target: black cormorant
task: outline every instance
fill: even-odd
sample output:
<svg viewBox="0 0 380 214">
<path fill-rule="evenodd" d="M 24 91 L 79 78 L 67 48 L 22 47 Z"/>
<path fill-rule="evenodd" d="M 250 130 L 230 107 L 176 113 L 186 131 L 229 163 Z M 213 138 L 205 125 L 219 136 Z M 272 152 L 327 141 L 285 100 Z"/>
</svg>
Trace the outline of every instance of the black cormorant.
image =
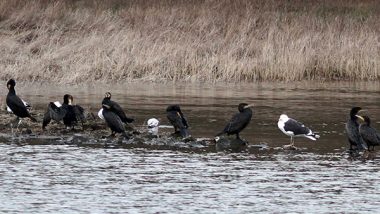
<svg viewBox="0 0 380 214">
<path fill-rule="evenodd" d="M 107 92 L 102 102 L 103 108 L 103 109 L 102 113 L 99 112 L 98 115 L 101 114 L 103 114 L 103 118 L 104 116 L 104 105 L 106 105 L 108 110 L 113 112 L 120 118 L 122 122 L 126 123 L 130 123 L 134 122 L 134 119 L 132 118 L 127 117 L 125 113 L 118 103 L 114 101 L 111 100 L 111 93 L 109 92 Z"/>
<path fill-rule="evenodd" d="M 291 146 L 294 146 L 294 137 L 305 137 L 315 141 L 315 140 L 319 138 L 320 136 L 316 134 L 311 130 L 307 127 L 301 123 L 291 118 L 284 114 L 281 114 L 278 123 L 278 128 L 286 135 L 291 137 Z"/>
<path fill-rule="evenodd" d="M 33 117 L 30 114 L 27 108 L 24 103 L 16 94 L 15 87 L 16 83 L 15 80 L 11 79 L 7 82 L 7 87 L 9 91 L 7 96 L 6 99 L 6 103 L 7 105 L 10 109 L 17 117 L 18 122 L 17 129 L 21 122 L 21 118 L 26 118 L 26 117 L 30 118 L 33 122 L 37 122 L 37 120 Z M 13 124 L 12 126 L 12 131 L 13 129 Z"/>
<path fill-rule="evenodd" d="M 366 147 L 365 143 L 360 135 L 359 130 L 358 115 L 357 115 L 362 109 L 359 107 L 353 107 L 350 112 L 350 117 L 347 122 L 345 126 L 345 128 L 349 143 L 350 143 L 350 150 L 356 149 L 357 150 L 362 150 L 366 149 Z"/>
<path fill-rule="evenodd" d="M 238 105 L 238 109 L 239 113 L 236 113 L 231 119 L 222 132 L 216 135 L 218 136 L 224 134 L 231 135 L 236 134 L 236 139 L 240 139 L 239 133 L 249 124 L 252 117 L 252 111 L 251 107 L 254 105 L 249 105 L 245 103 L 241 103 Z"/>
<path fill-rule="evenodd" d="M 29 112 L 31 111 L 32 107 L 30 104 L 25 101 L 21 99 L 25 106 Z M 9 113 L 13 113 L 13 112 L 7 105 L 6 108 Z"/>
<path fill-rule="evenodd" d="M 187 129 L 188 129 L 189 126 L 187 120 L 181 110 L 179 105 L 169 105 L 166 110 L 167 114 L 167 117 L 170 123 L 174 126 L 175 132 L 176 133 L 178 133 L 179 132 L 181 136 L 185 138 L 186 137 L 190 136 L 190 135 Z"/>
<path fill-rule="evenodd" d="M 111 130 L 111 136 L 114 136 L 116 132 L 117 133 L 121 133 L 126 139 L 129 139 L 128 134 L 127 136 L 126 130 L 124 124 L 119 116 L 114 112 L 110 110 L 110 106 L 106 105 L 107 104 L 102 104 L 103 108 L 103 112 L 102 114 L 108 126 Z"/>
<path fill-rule="evenodd" d="M 82 129 L 83 127 L 83 123 L 85 120 L 84 110 L 81 106 L 77 105 L 73 105 L 73 96 L 68 94 L 65 94 L 63 98 L 64 102 L 61 106 L 59 102 L 49 102 L 47 111 L 44 116 L 43 121 L 42 129 L 45 129 L 52 119 L 58 122 L 62 120 L 67 128 L 74 128 L 74 124 L 75 126 L 79 120 L 82 124 Z"/>
<path fill-rule="evenodd" d="M 365 122 L 359 126 L 359 132 L 362 138 L 366 143 L 368 148 L 368 151 L 370 151 L 370 147 L 372 146 L 372 151 L 374 151 L 374 147 L 380 145 L 380 135 L 378 131 L 374 128 L 370 126 L 370 124 L 371 122 L 369 117 L 367 116 L 362 116 L 364 117 L 359 116 L 357 116 Z"/>
<path fill-rule="evenodd" d="M 112 131 L 111 136 L 114 136 L 115 133 L 120 133 L 127 139 L 129 139 L 129 136 L 127 135 L 124 123 L 129 123 L 134 121 L 134 119 L 126 117 L 125 113 L 124 112 L 118 103 L 115 102 L 110 100 L 111 99 L 111 95 L 108 91 L 105 95 L 105 97 L 102 102 L 102 110 L 101 114 L 108 126 L 111 130 Z"/>
</svg>

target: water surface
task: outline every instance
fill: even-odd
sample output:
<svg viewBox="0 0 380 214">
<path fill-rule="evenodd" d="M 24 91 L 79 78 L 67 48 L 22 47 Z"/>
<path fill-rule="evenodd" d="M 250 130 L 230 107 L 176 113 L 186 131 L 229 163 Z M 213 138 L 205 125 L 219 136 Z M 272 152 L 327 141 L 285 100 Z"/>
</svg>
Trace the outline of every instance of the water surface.
<svg viewBox="0 0 380 214">
<path fill-rule="evenodd" d="M 359 213 L 376 213 L 380 205 L 379 162 L 376 151 L 367 158 L 350 159 L 345 151 L 347 146 L 344 131 L 344 126 L 351 106 L 363 106 L 373 121 L 373 126 L 379 129 L 379 83 L 324 83 L 300 82 L 275 84 L 259 83 L 232 85 L 178 84 L 170 85 L 146 83 L 142 84 L 134 83 L 115 85 L 58 86 L 33 84 L 25 86 L 18 84 L 16 89 L 20 96 L 32 103 L 35 109 L 43 109 L 49 101 L 61 100 L 64 93 L 73 94 L 77 103 L 96 113 L 106 91 L 111 91 L 114 100 L 118 101 L 136 121 L 136 125 L 143 125 L 148 118 L 157 117 L 166 125 L 165 109 L 168 104 L 179 103 L 190 123 L 193 137 L 212 137 L 223 129 L 224 125 L 237 110 L 237 103 L 244 102 L 255 104 L 254 115 L 250 125 L 241 133 L 241 137 L 249 141 L 250 146 L 266 144 L 269 149 L 248 153 L 197 153 L 167 150 L 90 148 L 64 145 L 21 145 L 16 142 L 4 142 L 0 144 L 0 181 L 2 189 L 0 193 L 0 213 L 60 213 L 236 213 L 260 212 L 279 213 L 328 213 L 332 212 Z M 283 112 L 321 133 L 321 138 L 316 142 L 301 138 L 296 140 L 297 151 L 286 151 L 276 148 L 289 143 L 289 139 L 277 129 L 277 119 Z M 1 94 L 6 94 L 5 89 L 0 89 Z"/>
</svg>

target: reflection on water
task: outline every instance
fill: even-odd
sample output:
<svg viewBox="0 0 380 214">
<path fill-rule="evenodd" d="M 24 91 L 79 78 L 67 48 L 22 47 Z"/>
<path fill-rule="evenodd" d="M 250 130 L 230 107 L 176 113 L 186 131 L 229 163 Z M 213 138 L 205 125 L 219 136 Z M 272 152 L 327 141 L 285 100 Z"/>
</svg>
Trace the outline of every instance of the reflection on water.
<svg viewBox="0 0 380 214">
<path fill-rule="evenodd" d="M 236 85 L 171 85 L 130 83 L 123 85 L 70 86 L 62 87 L 17 84 L 16 88 L 21 97 L 33 104 L 35 109 L 43 109 L 49 101 L 60 100 L 64 92 L 73 94 L 77 103 L 96 112 L 106 91 L 111 91 L 114 99 L 127 109 L 128 114 L 135 117 L 137 125 L 142 125 L 149 117 L 155 117 L 166 123 L 165 109 L 168 104 L 179 103 L 190 123 L 192 134 L 197 137 L 211 137 L 218 133 L 237 110 L 237 104 L 241 102 L 254 103 L 254 115 L 250 125 L 241 134 L 251 145 L 264 144 L 272 148 L 289 143 L 289 139 L 279 131 L 276 124 L 280 114 L 285 113 L 319 132 L 321 138 L 316 142 L 301 138 L 294 141 L 301 151 L 282 151 L 234 154 L 218 153 L 206 153 L 196 154 L 164 150 L 79 148 L 74 146 L 44 145 L 34 145 L 0 144 L 0 181 L 2 189 L 0 193 L 0 212 L 17 213 L 21 212 L 44 213 L 70 212 L 111 213 L 119 212 L 162 213 L 212 213 L 285 212 L 376 212 L 380 204 L 379 191 L 379 159 L 375 158 L 370 161 L 350 160 L 345 156 L 346 139 L 344 133 L 344 125 L 351 106 L 362 106 L 373 121 L 373 125 L 379 129 L 380 113 L 378 108 L 380 101 L 378 97 L 380 83 L 327 83 L 319 84 L 307 82 L 275 84 L 259 83 Z M 5 87 L 0 92 L 6 95 Z"/>
</svg>

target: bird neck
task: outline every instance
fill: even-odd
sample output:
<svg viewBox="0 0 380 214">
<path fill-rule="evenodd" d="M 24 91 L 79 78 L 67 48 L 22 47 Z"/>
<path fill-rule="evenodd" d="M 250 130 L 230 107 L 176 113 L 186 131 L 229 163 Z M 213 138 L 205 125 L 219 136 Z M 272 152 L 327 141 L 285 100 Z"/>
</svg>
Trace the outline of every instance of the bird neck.
<svg viewBox="0 0 380 214">
<path fill-rule="evenodd" d="M 14 87 L 15 86 L 11 86 L 9 89 L 9 94 L 16 95 L 16 93 Z"/>
</svg>

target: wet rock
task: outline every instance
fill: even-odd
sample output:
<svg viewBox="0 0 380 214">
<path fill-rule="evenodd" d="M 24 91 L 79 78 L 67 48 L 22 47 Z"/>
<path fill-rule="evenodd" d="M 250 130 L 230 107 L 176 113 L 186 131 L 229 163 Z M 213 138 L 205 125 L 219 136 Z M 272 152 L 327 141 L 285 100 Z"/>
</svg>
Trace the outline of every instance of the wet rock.
<svg viewBox="0 0 380 214">
<path fill-rule="evenodd" d="M 282 146 L 282 149 L 287 150 L 299 150 L 299 148 L 298 148 L 293 145 L 286 145 Z"/>
<path fill-rule="evenodd" d="M 221 137 L 217 137 L 215 141 L 216 141 L 216 150 L 219 151 L 220 151 L 241 152 L 246 150 L 247 148 L 248 142 L 240 139 L 237 139 L 233 136 L 227 137 L 229 136 L 219 136 Z"/>
</svg>

